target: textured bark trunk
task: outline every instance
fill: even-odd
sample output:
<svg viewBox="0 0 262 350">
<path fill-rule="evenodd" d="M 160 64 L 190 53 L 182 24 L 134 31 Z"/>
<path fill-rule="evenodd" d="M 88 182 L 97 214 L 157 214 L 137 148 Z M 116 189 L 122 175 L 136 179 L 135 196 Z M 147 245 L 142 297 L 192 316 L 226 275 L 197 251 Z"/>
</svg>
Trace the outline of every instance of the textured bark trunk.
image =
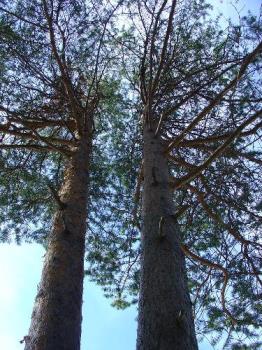
<svg viewBox="0 0 262 350">
<path fill-rule="evenodd" d="M 137 350 L 194 350 L 198 348 L 195 334 L 192 310 L 186 279 L 185 260 L 179 245 L 179 228 L 174 216 L 174 208 L 171 190 L 169 184 L 169 174 L 167 160 L 163 152 L 164 147 L 159 137 L 155 137 L 153 132 L 145 128 L 144 135 L 144 174 L 143 207 L 142 249 L 141 272 L 141 280 L 138 325 Z"/>
<path fill-rule="evenodd" d="M 60 199 L 64 205 L 55 215 L 53 226 L 43 268 L 41 280 L 35 302 L 28 336 L 25 339 L 25 350 L 80 350 L 82 294 L 84 271 L 84 259 L 85 243 L 87 200 L 89 161 L 91 150 L 91 144 L 86 141 L 81 141 L 78 149 L 68 162 L 64 177 L 64 181 L 59 194 Z"/>
</svg>

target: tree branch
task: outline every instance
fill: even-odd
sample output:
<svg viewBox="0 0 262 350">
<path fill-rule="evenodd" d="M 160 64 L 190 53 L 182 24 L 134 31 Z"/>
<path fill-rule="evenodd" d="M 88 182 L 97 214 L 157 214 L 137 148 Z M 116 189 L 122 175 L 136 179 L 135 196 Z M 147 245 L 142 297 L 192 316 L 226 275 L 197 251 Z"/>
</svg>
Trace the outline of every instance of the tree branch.
<svg viewBox="0 0 262 350">
<path fill-rule="evenodd" d="M 175 185 L 175 189 L 185 185 L 191 181 L 204 171 L 214 160 L 218 158 L 231 143 L 240 135 L 242 130 L 248 125 L 253 122 L 259 117 L 261 116 L 262 112 L 262 110 L 257 112 L 249 118 L 236 129 L 227 139 L 223 144 L 216 149 L 206 161 L 199 166 L 197 166 L 193 172 L 186 175 L 180 179 L 179 179 Z"/>
<path fill-rule="evenodd" d="M 224 276 L 224 280 L 223 285 L 221 292 L 221 299 L 223 311 L 228 315 L 234 325 L 238 323 L 238 321 L 231 313 L 227 308 L 226 305 L 225 297 L 225 293 L 229 278 L 227 269 L 225 268 L 221 265 L 213 262 L 207 259 L 201 257 L 190 251 L 186 245 L 182 244 L 181 243 L 181 248 L 183 252 L 186 256 L 190 257 L 195 260 L 200 262 L 202 264 L 221 271 L 222 272 Z"/>
<path fill-rule="evenodd" d="M 178 137 L 178 138 L 171 142 L 167 148 L 166 152 L 168 152 L 178 145 L 191 130 L 216 106 L 220 103 L 221 99 L 225 96 L 228 91 L 232 89 L 235 85 L 242 77 L 246 71 L 248 67 L 253 61 L 258 54 L 262 51 L 262 42 L 260 42 L 257 46 L 251 53 L 247 55 L 243 61 L 238 73 L 236 77 L 228 84 L 226 86 L 213 100 L 209 105 L 205 107 L 187 127 L 182 131 Z"/>
</svg>

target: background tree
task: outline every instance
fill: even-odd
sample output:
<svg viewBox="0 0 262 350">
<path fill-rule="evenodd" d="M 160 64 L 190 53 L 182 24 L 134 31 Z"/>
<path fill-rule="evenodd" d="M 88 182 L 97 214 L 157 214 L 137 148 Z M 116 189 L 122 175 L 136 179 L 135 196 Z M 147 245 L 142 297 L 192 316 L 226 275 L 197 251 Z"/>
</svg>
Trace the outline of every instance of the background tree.
<svg viewBox="0 0 262 350">
<path fill-rule="evenodd" d="M 1 229 L 1 240 L 5 241 L 14 235 L 17 241 L 27 239 L 48 244 L 41 280 L 35 302 L 29 334 L 24 338 L 26 349 L 58 349 L 63 348 L 80 349 L 82 293 L 88 192 L 94 185 L 94 176 L 91 187 L 89 177 L 92 158 L 92 149 L 96 150 L 98 142 L 96 136 L 97 130 L 101 131 L 99 120 L 105 109 L 109 116 L 109 109 L 116 99 L 117 75 L 111 70 L 115 52 L 110 45 L 106 31 L 107 26 L 114 27 L 114 15 L 120 3 L 112 5 L 101 2 L 95 5 L 80 1 L 72 1 L 18 1 L 14 3 L 1 2 L 1 48 L 3 55 L 4 66 L 1 76 L 0 130 L 1 134 L 1 193 L 3 200 L 1 204 L 1 215 L 3 222 Z M 52 224 L 50 218 L 56 210 Z M 52 195 L 47 195 L 48 187 Z M 90 210 L 94 207 L 89 202 Z"/>
<path fill-rule="evenodd" d="M 129 19 L 137 36 L 133 42 L 131 37 L 122 44 L 124 54 L 132 58 L 133 72 L 128 68 L 130 83 L 140 95 L 141 101 L 140 108 L 143 112 L 143 140 L 140 132 L 140 145 L 143 144 L 143 173 L 138 175 L 137 188 L 143 178 L 142 259 L 142 273 L 138 349 L 170 349 L 174 344 L 188 342 L 195 349 L 189 303 L 186 295 L 186 286 L 180 276 L 183 269 L 183 253 L 187 259 L 187 270 L 197 332 L 214 335 L 212 341 L 215 345 L 223 334 L 227 336 L 225 347 L 249 346 L 255 348 L 260 346 L 256 339 L 261 323 L 259 304 L 261 293 L 261 279 L 259 270 L 261 266 L 259 234 L 261 221 L 260 204 L 261 182 L 259 178 L 261 162 L 260 140 L 261 114 L 261 19 L 251 15 L 242 18 L 237 26 L 230 23 L 226 29 L 219 29 L 219 19 L 210 21 L 208 5 L 202 2 L 161 2 L 130 3 Z M 97 257 L 92 249 L 90 273 L 95 277 L 95 268 L 99 274 L 98 280 L 105 285 L 107 294 L 116 296 L 118 306 L 125 306 L 128 302 L 118 296 L 125 291 L 134 294 L 138 287 L 137 276 L 139 265 L 135 254 L 137 243 L 133 246 L 132 255 L 119 254 L 118 265 L 115 259 L 117 252 L 111 244 L 115 254 L 111 265 L 104 263 L 110 259 L 103 248 L 109 241 L 105 239 L 96 244 Z M 126 236 L 130 236 L 139 229 L 134 221 Z M 132 129 L 129 138 L 136 141 L 139 158 L 139 142 Z M 134 182 L 126 181 L 135 193 Z M 138 167 L 135 160 L 126 164 Z M 180 224 L 180 230 L 176 224 L 177 219 Z M 181 288 L 181 293 L 174 288 Z"/>
</svg>

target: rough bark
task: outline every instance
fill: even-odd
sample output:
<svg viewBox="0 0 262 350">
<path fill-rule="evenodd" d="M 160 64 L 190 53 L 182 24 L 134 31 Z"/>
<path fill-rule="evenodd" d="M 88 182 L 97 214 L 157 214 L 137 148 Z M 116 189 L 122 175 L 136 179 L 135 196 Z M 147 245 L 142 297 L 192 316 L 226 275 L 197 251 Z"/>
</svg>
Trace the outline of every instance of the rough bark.
<svg viewBox="0 0 262 350">
<path fill-rule="evenodd" d="M 69 160 L 65 171 L 63 184 L 59 193 L 59 197 L 61 201 L 59 209 L 55 215 L 51 234 L 47 251 L 45 257 L 41 280 L 35 302 L 28 336 L 25 337 L 25 350 L 79 350 L 80 348 L 82 295 L 84 271 L 84 258 L 86 223 L 88 181 L 89 161 L 91 149 L 91 144 L 83 138 L 74 154 Z"/>
<path fill-rule="evenodd" d="M 159 136 L 154 136 L 154 132 L 145 128 L 144 133 L 144 177 L 143 200 L 143 212 L 141 274 L 137 345 L 137 350 L 194 350 L 198 348 L 195 334 L 191 303 L 188 290 L 185 266 L 185 259 L 180 247 L 179 228 L 174 215 L 175 211 L 171 190 L 169 184 L 169 174 L 167 160 L 164 154 L 164 147 Z"/>
</svg>

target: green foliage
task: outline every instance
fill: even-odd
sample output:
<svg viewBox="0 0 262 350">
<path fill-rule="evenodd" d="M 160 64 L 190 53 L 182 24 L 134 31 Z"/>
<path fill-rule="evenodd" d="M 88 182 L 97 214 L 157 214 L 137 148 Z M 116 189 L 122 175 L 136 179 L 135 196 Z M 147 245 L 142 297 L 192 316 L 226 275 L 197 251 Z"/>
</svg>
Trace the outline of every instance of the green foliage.
<svg viewBox="0 0 262 350">
<path fill-rule="evenodd" d="M 28 154 L 28 152 L 16 151 L 18 152 L 2 152 L 0 160 L 2 165 L 0 173 L 0 184 L 1 202 L 0 206 L 1 230 L 1 241 L 10 241 L 14 238 L 18 244 L 22 241 L 35 241 L 40 243 L 44 243 L 51 225 L 51 217 L 55 209 L 55 204 L 51 195 L 48 190 L 47 184 L 45 180 L 48 173 L 52 173 L 51 165 L 50 159 L 48 163 L 44 160 L 46 155 Z M 35 171 L 40 168 L 39 172 Z"/>
<path fill-rule="evenodd" d="M 150 71 L 157 75 L 166 26 L 167 11 L 157 25 L 153 56 L 144 55 L 145 41 L 144 25 L 150 27 L 147 18 L 142 26 L 137 16 L 137 2 L 125 1 L 128 16 L 121 12 L 122 30 L 114 15 L 110 20 L 110 25 L 104 30 L 108 17 L 107 2 L 99 1 L 94 8 L 90 2 L 60 2 L 61 8 L 55 4 L 62 34 L 56 22 L 55 33 L 58 43 L 58 53 L 65 63 L 73 91 L 80 106 L 94 105 L 94 117 L 93 152 L 90 173 L 90 193 L 88 213 L 88 233 L 86 247 L 87 268 L 86 275 L 101 286 L 114 307 L 124 309 L 137 301 L 139 287 L 141 212 L 141 197 L 134 201 L 142 157 L 142 115 L 144 107 L 141 94 L 142 67 L 145 71 L 144 82 L 147 87 L 150 83 Z M 232 321 L 221 305 L 221 292 L 224 281 L 221 271 L 188 259 L 187 264 L 189 282 L 198 333 L 210 337 L 214 346 L 220 346 L 223 336 L 228 336 L 224 348 L 241 349 L 260 349 L 257 339 L 262 322 L 260 299 L 256 270 L 262 269 L 262 262 L 254 243 L 246 253 L 244 245 L 231 234 L 236 231 L 247 240 L 259 243 L 261 228 L 261 153 L 259 149 L 261 135 L 258 127 L 254 132 L 240 137 L 226 149 L 223 155 L 218 158 L 190 183 L 195 190 L 183 187 L 173 193 L 177 209 L 187 208 L 178 219 L 181 227 L 181 239 L 190 249 L 203 258 L 227 268 L 229 275 L 225 296 L 227 308 L 239 321 L 233 328 Z M 68 124 L 72 117 L 72 109 L 54 53 L 51 49 L 46 20 L 39 1 L 29 1 L 17 1 L 10 7 L 15 15 L 5 12 L 1 13 L 0 21 L 1 139 L 18 149 L 0 149 L 0 241 L 34 241 L 45 244 L 50 228 L 56 204 L 48 190 L 47 181 L 52 183 L 58 191 L 61 185 L 67 158 L 63 153 L 29 148 L 33 140 L 21 139 L 14 133 L 22 129 L 16 119 L 11 134 L 5 133 L 9 121 L 18 116 L 24 121 L 61 120 Z M 219 18 L 210 20 L 210 5 L 202 1 L 182 1 L 179 5 L 163 62 L 165 66 L 154 95 L 152 118 L 158 122 L 160 116 L 168 112 L 159 132 L 167 144 L 175 139 L 203 109 L 238 74 L 241 61 L 262 34 L 261 20 L 250 14 L 242 19 L 240 27 L 230 23 L 227 29 L 219 29 Z M 187 175 L 188 171 L 203 163 L 222 143 L 221 139 L 191 147 L 190 142 L 229 133 L 249 115 L 261 109 L 261 57 L 257 56 L 245 75 L 197 127 L 187 137 L 188 145 L 180 144 L 172 154 L 177 161 L 170 161 L 170 175 L 177 179 Z M 40 138 L 74 141 L 75 135 L 70 128 L 48 127 L 40 132 Z M 33 139 L 39 148 L 49 144 Z M 149 2 L 149 7 L 143 9 L 142 14 L 146 15 L 154 2 Z M 63 48 L 63 31 L 69 36 Z M 254 266 L 250 262 L 244 254 L 249 254 Z M 70 36 L 67 26 L 70 21 Z"/>
</svg>

